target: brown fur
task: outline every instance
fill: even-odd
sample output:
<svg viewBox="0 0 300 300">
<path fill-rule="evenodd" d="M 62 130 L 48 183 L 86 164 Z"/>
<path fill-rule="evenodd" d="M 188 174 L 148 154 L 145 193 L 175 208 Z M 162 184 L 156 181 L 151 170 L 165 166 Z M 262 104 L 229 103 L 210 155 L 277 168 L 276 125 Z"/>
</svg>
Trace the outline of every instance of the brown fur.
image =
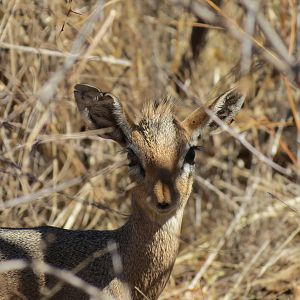
<svg viewBox="0 0 300 300">
<path fill-rule="evenodd" d="M 112 231 L 93 231 L 67 230 L 51 227 L 43 227 L 28 229 L 0 229 L 0 260 L 8 260 L 17 258 L 29 261 L 40 260 L 61 269 L 74 270 L 86 259 L 90 258 L 90 262 L 75 273 L 88 283 L 99 288 L 114 299 L 144 299 L 139 290 L 151 300 L 158 298 L 168 280 L 176 258 L 179 246 L 179 238 L 184 208 L 192 189 L 194 163 L 187 156 L 191 149 L 195 134 L 199 135 L 203 127 L 210 124 L 210 120 L 200 108 L 181 124 L 173 114 L 172 101 L 153 102 L 144 107 L 142 119 L 136 124 L 128 120 L 118 99 L 112 95 L 86 85 L 76 85 L 75 96 L 79 110 L 89 125 L 95 128 L 111 129 L 101 136 L 113 139 L 126 148 L 131 164 L 129 172 L 136 185 L 132 194 L 132 214 L 124 226 Z M 59 281 L 55 278 L 46 274 L 35 273 L 28 267 L 27 269 L 0 274 L 0 299 L 10 299 L 17 294 L 22 294 L 29 299 L 38 299 L 43 294 L 43 288 L 53 289 Z M 67 284 L 63 284 L 61 288 L 51 299 L 89 299 L 84 292 Z M 240 108 L 240 97 L 232 96 L 229 102 L 222 98 L 210 107 L 218 112 L 233 112 L 234 103 L 238 103 L 236 111 Z M 106 253 L 102 256 L 92 259 L 96 253 L 106 249 L 113 241 L 119 247 L 116 253 Z M 230 113 L 230 117 L 225 120 L 230 121 L 234 114 Z M 115 264 L 119 260 L 121 265 Z"/>
</svg>

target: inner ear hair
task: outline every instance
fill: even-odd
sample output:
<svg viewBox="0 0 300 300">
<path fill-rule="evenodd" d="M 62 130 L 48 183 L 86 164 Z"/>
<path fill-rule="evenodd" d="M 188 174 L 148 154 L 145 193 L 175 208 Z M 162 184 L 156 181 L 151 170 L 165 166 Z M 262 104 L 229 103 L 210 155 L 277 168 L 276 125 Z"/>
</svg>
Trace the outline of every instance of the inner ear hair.
<svg viewBox="0 0 300 300">
<path fill-rule="evenodd" d="M 110 93 L 103 92 L 97 88 L 86 84 L 76 84 L 74 91 L 75 99 L 80 112 L 85 121 L 90 128 L 99 129 L 110 129 L 105 133 L 100 135 L 101 137 L 111 139 L 119 143 L 120 145 L 125 146 L 130 138 L 131 134 L 131 127 L 124 112 L 123 107 L 119 99 Z"/>
<path fill-rule="evenodd" d="M 234 117 L 240 110 L 245 99 L 245 95 L 241 93 L 238 87 L 234 87 L 221 95 L 214 100 L 207 107 L 208 109 L 227 125 L 230 124 Z M 195 140 L 203 133 L 215 133 L 221 127 L 213 120 L 212 120 L 204 106 L 201 106 L 189 115 L 182 123 L 182 125 L 186 130 L 190 136 L 190 138 Z"/>
<path fill-rule="evenodd" d="M 243 104 L 245 99 L 245 95 L 240 92 L 238 87 L 234 87 L 224 93 L 214 100 L 212 104 L 208 108 L 222 121 L 227 125 L 229 125 L 240 110 Z M 210 132 L 214 134 L 220 132 L 220 128 L 219 124 L 210 118 L 206 125 L 209 129 Z"/>
</svg>

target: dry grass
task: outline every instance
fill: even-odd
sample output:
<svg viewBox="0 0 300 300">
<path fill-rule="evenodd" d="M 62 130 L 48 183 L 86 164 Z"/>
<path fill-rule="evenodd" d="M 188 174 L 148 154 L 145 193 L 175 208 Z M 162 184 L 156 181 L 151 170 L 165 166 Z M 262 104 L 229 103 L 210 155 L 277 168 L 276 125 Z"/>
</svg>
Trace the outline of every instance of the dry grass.
<svg viewBox="0 0 300 300">
<path fill-rule="evenodd" d="M 297 45 L 296 0 L 261 1 L 259 12 L 247 10 L 252 1 L 225 1 L 220 9 L 207 0 L 211 24 L 206 43 L 202 45 L 199 58 L 192 61 L 190 37 L 193 26 L 201 27 L 193 12 L 199 12 L 196 1 L 191 13 L 187 8 L 188 1 L 148 1 L 117 0 L 107 1 L 95 15 L 96 1 L 34 1 L 2 0 L 0 4 L 0 201 L 1 207 L 0 226 L 29 227 L 45 224 L 67 228 L 112 229 L 123 223 L 129 211 L 130 182 L 126 175 L 125 158 L 114 143 L 100 139 L 94 131 L 86 132 L 74 102 L 73 87 L 78 82 L 93 84 L 120 97 L 126 107 L 133 113 L 148 99 L 168 94 L 177 99 L 179 115 L 183 117 L 198 105 L 196 99 L 207 99 L 236 82 L 242 73 L 247 73 L 251 64 L 251 42 L 259 51 L 259 57 L 265 62 L 257 72 L 251 76 L 251 94 L 233 126 L 241 135 L 224 133 L 206 139 L 204 152 L 198 155 L 197 172 L 193 193 L 186 210 L 182 235 L 182 246 L 170 282 L 160 299 L 216 299 L 295 299 L 300 287 L 300 225 L 299 221 L 300 199 L 299 171 L 300 161 L 300 108 L 297 72 L 292 55 L 297 56 Z M 191 70 L 180 73 L 183 59 L 191 62 Z M 228 73 L 237 63 L 237 69 L 214 87 L 218 80 Z M 175 75 L 179 74 L 183 83 L 176 88 Z M 282 173 L 275 170 L 268 162 L 281 166 Z M 258 26 L 252 27 L 256 15 Z"/>
</svg>

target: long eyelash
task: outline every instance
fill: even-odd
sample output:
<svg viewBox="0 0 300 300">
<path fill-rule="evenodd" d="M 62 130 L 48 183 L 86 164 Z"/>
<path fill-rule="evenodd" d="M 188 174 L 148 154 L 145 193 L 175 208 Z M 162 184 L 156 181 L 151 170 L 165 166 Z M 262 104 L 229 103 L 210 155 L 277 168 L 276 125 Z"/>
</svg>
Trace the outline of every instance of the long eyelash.
<svg viewBox="0 0 300 300">
<path fill-rule="evenodd" d="M 206 148 L 203 146 L 194 146 L 190 147 L 192 148 L 196 151 L 204 152 Z"/>
</svg>

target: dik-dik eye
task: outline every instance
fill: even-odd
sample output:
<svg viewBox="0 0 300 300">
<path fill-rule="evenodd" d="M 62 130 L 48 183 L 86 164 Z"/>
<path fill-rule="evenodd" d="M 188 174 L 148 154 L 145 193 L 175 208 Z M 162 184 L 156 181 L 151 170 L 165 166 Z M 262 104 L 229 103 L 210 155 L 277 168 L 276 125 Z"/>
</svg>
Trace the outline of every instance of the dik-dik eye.
<svg viewBox="0 0 300 300">
<path fill-rule="evenodd" d="M 138 157 L 136 155 L 132 149 L 128 148 L 127 151 L 127 158 L 129 161 L 128 167 L 129 165 L 129 167 L 133 167 L 140 164 Z"/>
<path fill-rule="evenodd" d="M 143 178 L 145 175 L 145 173 L 143 168 L 141 164 L 139 159 L 132 149 L 128 148 L 127 151 L 127 158 L 129 161 L 128 167 L 130 168 L 129 172 L 133 175 L 141 175 Z"/>
<path fill-rule="evenodd" d="M 185 157 L 185 163 L 187 163 L 191 165 L 194 165 L 195 163 L 195 148 L 193 147 L 191 147 L 188 151 Z"/>
</svg>

